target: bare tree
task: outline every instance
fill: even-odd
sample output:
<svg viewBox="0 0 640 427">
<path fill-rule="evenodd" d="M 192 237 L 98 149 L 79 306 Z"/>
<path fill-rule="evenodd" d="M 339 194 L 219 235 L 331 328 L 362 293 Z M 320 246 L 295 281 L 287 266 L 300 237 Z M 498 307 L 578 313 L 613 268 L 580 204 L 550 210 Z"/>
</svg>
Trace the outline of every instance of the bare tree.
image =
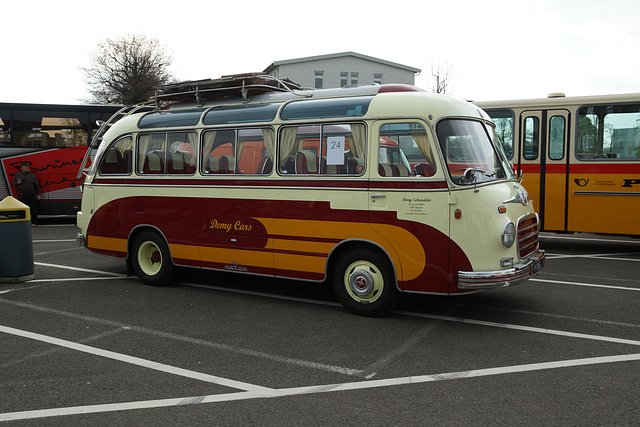
<svg viewBox="0 0 640 427">
<path fill-rule="evenodd" d="M 168 83 L 174 79 L 169 70 L 172 62 L 172 55 L 156 38 L 139 35 L 127 35 L 116 39 L 107 39 L 99 44 L 95 50 L 90 53 L 90 65 L 86 68 L 80 68 L 86 78 L 89 93 L 93 96 L 91 102 L 101 103 L 134 104 L 146 100 L 153 94 L 152 87 L 156 85 Z"/>
<path fill-rule="evenodd" d="M 449 65 L 446 61 L 435 65 L 432 63 L 431 67 L 432 79 L 432 86 L 431 88 L 432 92 L 440 94 L 449 94 L 451 91 L 451 83 L 453 66 Z"/>
</svg>

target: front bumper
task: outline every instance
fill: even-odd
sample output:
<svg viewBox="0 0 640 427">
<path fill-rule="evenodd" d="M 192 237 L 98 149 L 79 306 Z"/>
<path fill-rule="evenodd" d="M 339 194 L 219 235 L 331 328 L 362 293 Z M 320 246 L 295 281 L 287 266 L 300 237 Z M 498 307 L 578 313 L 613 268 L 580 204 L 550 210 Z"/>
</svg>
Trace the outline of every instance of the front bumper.
<svg viewBox="0 0 640 427">
<path fill-rule="evenodd" d="M 457 288 L 465 290 L 477 290 L 497 288 L 516 285 L 525 281 L 537 274 L 544 264 L 546 255 L 544 250 L 539 250 L 534 256 L 523 262 L 517 264 L 512 268 L 504 270 L 485 272 L 480 272 L 458 271 L 458 281 Z"/>
</svg>

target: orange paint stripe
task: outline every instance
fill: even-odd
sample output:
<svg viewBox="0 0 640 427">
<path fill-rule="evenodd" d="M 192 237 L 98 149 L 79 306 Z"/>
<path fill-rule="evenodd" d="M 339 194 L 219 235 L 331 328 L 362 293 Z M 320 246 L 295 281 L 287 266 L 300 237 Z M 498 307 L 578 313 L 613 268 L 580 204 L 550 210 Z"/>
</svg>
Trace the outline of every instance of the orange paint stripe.
<svg viewBox="0 0 640 427">
<path fill-rule="evenodd" d="M 239 265 L 269 268 L 273 268 L 273 253 L 266 251 L 259 251 L 236 249 L 206 247 L 199 247 L 200 254 L 203 262 L 216 262 L 226 264 L 232 264 L 235 259 Z"/>
<path fill-rule="evenodd" d="M 170 244 L 169 246 L 172 257 L 176 258 L 192 260 L 200 260 L 200 246 L 177 244 Z"/>
<path fill-rule="evenodd" d="M 282 239 L 274 239 L 274 250 L 279 251 L 290 251 L 308 253 L 315 253 L 328 254 L 335 247 L 335 243 L 328 243 L 308 241 L 302 241 Z"/>
<path fill-rule="evenodd" d="M 118 252 L 127 253 L 127 240 L 125 239 L 104 237 L 100 236 L 90 235 L 87 241 L 87 247 L 93 249 L 113 251 Z"/>
<path fill-rule="evenodd" d="M 294 254 L 275 254 L 275 265 L 276 269 L 306 272 L 324 274 L 325 270 L 326 258 L 322 257 L 310 256 Z"/>
</svg>

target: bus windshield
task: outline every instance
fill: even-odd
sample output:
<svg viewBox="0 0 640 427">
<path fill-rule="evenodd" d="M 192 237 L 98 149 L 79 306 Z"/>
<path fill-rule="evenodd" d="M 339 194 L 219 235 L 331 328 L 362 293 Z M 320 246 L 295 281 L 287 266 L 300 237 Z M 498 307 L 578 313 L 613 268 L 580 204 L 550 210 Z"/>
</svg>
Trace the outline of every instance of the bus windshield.
<svg viewBox="0 0 640 427">
<path fill-rule="evenodd" d="M 512 174 L 502 150 L 496 150 L 485 128 L 481 122 L 461 119 L 448 119 L 440 122 L 437 126 L 437 135 L 448 166 L 449 173 L 454 183 L 465 185 L 494 181 L 499 179 L 512 178 Z"/>
</svg>

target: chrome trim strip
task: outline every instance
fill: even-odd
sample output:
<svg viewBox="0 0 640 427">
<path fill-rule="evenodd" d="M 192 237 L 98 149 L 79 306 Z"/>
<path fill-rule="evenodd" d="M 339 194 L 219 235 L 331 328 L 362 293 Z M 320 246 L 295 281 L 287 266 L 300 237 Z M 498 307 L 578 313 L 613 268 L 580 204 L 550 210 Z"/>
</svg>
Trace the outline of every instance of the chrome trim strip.
<svg viewBox="0 0 640 427">
<path fill-rule="evenodd" d="M 513 268 L 503 270 L 482 272 L 466 271 L 458 271 L 458 289 L 467 290 L 473 290 L 490 289 L 511 286 L 519 284 L 527 280 L 539 272 L 543 266 L 546 258 L 545 251 L 539 250 L 533 257 L 524 262 L 515 264 Z"/>
<path fill-rule="evenodd" d="M 599 195 L 620 196 L 640 196 L 640 192 L 607 192 L 585 191 L 574 191 L 573 195 Z"/>
</svg>

